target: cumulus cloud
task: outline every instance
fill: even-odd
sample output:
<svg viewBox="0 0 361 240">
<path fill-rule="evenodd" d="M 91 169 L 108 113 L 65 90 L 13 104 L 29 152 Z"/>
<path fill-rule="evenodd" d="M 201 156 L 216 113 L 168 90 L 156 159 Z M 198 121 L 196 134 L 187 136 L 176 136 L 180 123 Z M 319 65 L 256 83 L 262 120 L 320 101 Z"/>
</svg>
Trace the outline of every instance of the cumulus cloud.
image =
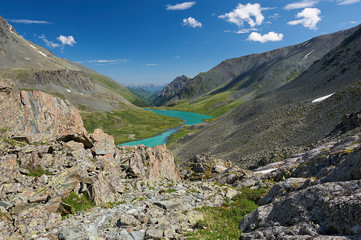
<svg viewBox="0 0 361 240">
<path fill-rule="evenodd" d="M 240 3 L 234 10 L 230 12 L 223 15 L 220 15 L 219 18 L 224 19 L 229 22 L 235 24 L 239 27 L 243 26 L 246 21 L 251 27 L 255 27 L 257 25 L 261 25 L 264 19 L 264 17 L 261 12 L 262 12 L 262 8 L 261 8 L 260 4 L 256 3 L 255 4 L 247 3 L 247 5 L 244 5 Z"/>
<path fill-rule="evenodd" d="M 317 29 L 317 23 L 322 20 L 321 19 L 319 16 L 321 12 L 318 8 L 306 8 L 300 12 L 297 13 L 296 18 L 300 18 L 299 20 L 295 20 L 291 21 L 288 22 L 289 25 L 294 25 L 301 24 L 305 27 L 306 27 L 310 29 Z"/>
<path fill-rule="evenodd" d="M 296 9 L 303 8 L 312 7 L 318 3 L 320 1 L 316 0 L 301 0 L 303 1 L 291 3 L 286 5 L 284 8 L 286 10 Z"/>
<path fill-rule="evenodd" d="M 202 27 L 202 23 L 198 21 L 192 17 L 189 17 L 185 19 L 184 18 L 182 24 L 185 26 L 189 26 L 194 28 L 201 27 Z"/>
<path fill-rule="evenodd" d="M 196 4 L 196 2 L 194 1 L 192 2 L 185 2 L 173 5 L 166 5 L 166 10 L 185 10 L 190 8 Z"/>
<path fill-rule="evenodd" d="M 111 59 L 101 59 L 99 60 L 90 60 L 87 62 L 92 63 L 96 63 L 107 64 L 107 63 L 111 64 L 120 63 L 124 63 L 128 61 L 128 59 L 115 59 L 117 60 Z"/>
<path fill-rule="evenodd" d="M 271 41 L 282 41 L 284 35 L 281 33 L 270 32 L 266 34 L 262 35 L 260 33 L 256 32 L 252 32 L 249 36 L 247 40 L 251 41 L 255 41 L 263 43 Z"/>
<path fill-rule="evenodd" d="M 359 0 L 337 0 L 339 6 L 340 5 L 346 5 L 353 4 L 361 1 Z"/>
<path fill-rule="evenodd" d="M 61 35 L 57 38 L 60 41 L 64 47 L 66 45 L 72 46 L 77 43 L 75 42 L 77 41 L 75 41 L 73 36 L 68 36 L 68 37 Z"/>
<path fill-rule="evenodd" d="M 53 48 L 51 49 L 58 47 L 59 47 L 61 46 L 57 43 L 52 42 L 54 41 L 49 41 L 43 33 L 42 35 L 38 36 L 38 37 L 44 41 L 48 47 Z"/>
<path fill-rule="evenodd" d="M 17 23 L 28 24 L 51 24 L 50 22 L 46 21 L 33 20 L 25 19 L 8 19 L 9 22 Z"/>
</svg>

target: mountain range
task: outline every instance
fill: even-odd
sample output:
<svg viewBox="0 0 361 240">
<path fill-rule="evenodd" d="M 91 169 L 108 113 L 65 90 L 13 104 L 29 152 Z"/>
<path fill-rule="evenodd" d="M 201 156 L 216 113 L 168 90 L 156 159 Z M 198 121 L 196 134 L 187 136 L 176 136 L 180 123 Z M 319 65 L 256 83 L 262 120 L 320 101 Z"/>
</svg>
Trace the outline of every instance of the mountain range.
<svg viewBox="0 0 361 240">
<path fill-rule="evenodd" d="M 199 74 L 190 80 L 183 77 L 177 78 L 169 84 L 160 92 L 155 100 L 156 105 L 171 106 L 176 109 L 194 111 L 211 115 L 217 117 L 223 114 L 232 108 L 244 102 L 254 99 L 263 94 L 274 90 L 293 81 L 312 65 L 354 32 L 358 27 L 334 33 L 316 37 L 303 43 L 278 49 L 272 51 L 225 60 L 210 70 Z"/>
<path fill-rule="evenodd" d="M 289 49 L 301 49 L 310 44 L 309 50 L 302 50 L 304 55 L 294 53 L 293 58 L 297 56 L 297 61 L 292 65 L 291 61 L 283 60 L 277 61 L 272 64 L 258 65 L 251 71 L 260 73 L 254 78 L 246 74 L 246 79 L 253 79 L 253 81 L 237 82 L 233 85 L 231 81 L 227 81 L 228 85 L 213 91 L 228 90 L 227 86 L 241 86 L 237 88 L 237 94 L 253 94 L 252 98 L 242 103 L 231 111 L 203 127 L 197 132 L 191 134 L 178 141 L 177 145 L 172 147 L 176 157 L 182 162 L 191 158 L 196 154 L 208 154 L 225 160 L 229 160 L 244 167 L 254 167 L 285 158 L 310 146 L 330 134 L 337 123 L 341 121 L 343 114 L 360 111 L 361 105 L 361 32 L 360 26 L 348 30 L 319 37 L 302 44 L 277 50 L 267 53 L 239 58 L 238 61 L 261 56 L 271 56 L 271 53 L 283 52 Z M 289 75 L 283 73 L 280 78 L 276 77 L 269 80 L 269 84 L 264 89 L 258 88 L 260 80 L 273 71 L 262 72 L 265 66 L 271 66 L 266 69 L 274 69 L 279 66 L 287 66 L 284 71 L 306 68 L 307 64 L 311 65 L 291 81 L 285 81 Z M 313 59 L 305 65 L 300 64 L 300 59 L 309 58 L 319 50 L 313 45 L 322 39 L 324 46 L 338 45 L 333 49 L 317 60 Z M 189 91 L 189 96 L 196 96 L 202 92 Z M 210 71 L 226 66 L 227 60 Z M 227 72 L 223 77 L 218 79 L 226 79 L 231 74 Z M 189 81 L 190 84 L 201 78 L 197 77 Z M 184 91 L 184 87 L 180 89 Z"/>
</svg>

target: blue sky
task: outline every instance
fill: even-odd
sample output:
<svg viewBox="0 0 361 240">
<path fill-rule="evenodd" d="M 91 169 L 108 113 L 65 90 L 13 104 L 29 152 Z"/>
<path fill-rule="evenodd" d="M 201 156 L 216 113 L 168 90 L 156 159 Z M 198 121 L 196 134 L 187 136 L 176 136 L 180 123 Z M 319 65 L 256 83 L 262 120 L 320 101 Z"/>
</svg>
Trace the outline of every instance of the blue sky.
<svg viewBox="0 0 361 240">
<path fill-rule="evenodd" d="M 313 37 L 353 27 L 361 23 L 361 0 L 301 0 L 297 1 L 271 0 L 248 1 L 222 0 L 177 1 L 173 0 L 140 0 L 136 1 L 126 0 L 71 0 L 53 1 L 45 0 L 1 0 L 0 15 L 10 22 L 19 33 L 29 40 L 52 51 L 57 56 L 81 63 L 122 83 L 164 83 L 172 81 L 175 77 L 184 74 L 192 78 L 199 73 L 210 69 L 225 59 L 266 51 L 303 42 Z"/>
</svg>

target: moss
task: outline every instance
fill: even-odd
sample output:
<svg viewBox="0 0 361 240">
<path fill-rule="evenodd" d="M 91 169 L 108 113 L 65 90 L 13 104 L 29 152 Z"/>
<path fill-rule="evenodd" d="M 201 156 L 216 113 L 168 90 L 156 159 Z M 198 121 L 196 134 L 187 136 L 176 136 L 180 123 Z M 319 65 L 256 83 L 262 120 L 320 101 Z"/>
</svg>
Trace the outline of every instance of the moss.
<svg viewBox="0 0 361 240">
<path fill-rule="evenodd" d="M 25 168 L 30 172 L 26 175 L 28 176 L 35 177 L 40 177 L 45 174 L 46 175 L 51 175 L 52 173 L 48 171 L 43 169 L 42 166 L 39 165 L 34 168 Z"/>
<path fill-rule="evenodd" d="M 70 206 L 71 206 L 72 212 L 73 214 L 79 211 L 86 211 L 90 209 L 95 207 L 95 205 L 91 200 L 86 194 L 81 194 L 79 197 L 76 193 L 72 192 L 71 192 L 69 196 L 66 198 L 62 198 L 62 201 Z"/>
<path fill-rule="evenodd" d="M 177 192 L 177 190 L 172 188 L 167 189 L 165 192 L 168 193 L 172 193 Z"/>
<path fill-rule="evenodd" d="M 20 142 L 12 139 L 6 138 L 1 138 L 5 143 L 9 144 L 14 147 L 16 146 L 23 147 L 25 146 L 25 143 L 24 142 Z"/>
</svg>

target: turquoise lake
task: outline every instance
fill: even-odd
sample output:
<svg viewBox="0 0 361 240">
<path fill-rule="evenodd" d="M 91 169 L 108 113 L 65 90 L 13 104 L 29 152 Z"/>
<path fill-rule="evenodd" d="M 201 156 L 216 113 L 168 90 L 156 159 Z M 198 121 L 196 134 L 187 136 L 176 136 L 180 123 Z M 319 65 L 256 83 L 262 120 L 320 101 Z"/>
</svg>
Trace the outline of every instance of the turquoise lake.
<svg viewBox="0 0 361 240">
<path fill-rule="evenodd" d="M 180 111 L 166 110 L 154 110 L 146 109 L 154 112 L 160 114 L 181 119 L 185 121 L 184 124 L 187 125 L 192 125 L 200 123 L 203 123 L 203 120 L 211 118 L 210 116 L 202 114 L 187 112 Z M 123 146 L 127 145 L 134 146 L 140 144 L 151 147 L 164 144 L 168 142 L 169 138 L 170 135 L 175 133 L 179 131 L 182 127 L 176 127 L 178 128 L 169 129 L 161 134 L 158 135 L 153 137 L 141 140 L 125 143 L 119 145 L 119 146 Z"/>
</svg>

